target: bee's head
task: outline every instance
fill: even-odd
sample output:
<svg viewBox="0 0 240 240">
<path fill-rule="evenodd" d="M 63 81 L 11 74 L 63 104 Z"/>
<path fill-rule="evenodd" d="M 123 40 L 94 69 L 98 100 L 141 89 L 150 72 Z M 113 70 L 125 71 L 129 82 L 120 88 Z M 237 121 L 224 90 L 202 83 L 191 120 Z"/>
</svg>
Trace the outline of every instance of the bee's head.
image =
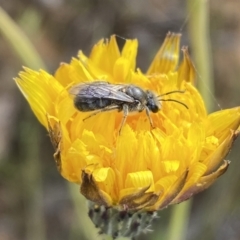
<svg viewBox="0 0 240 240">
<path fill-rule="evenodd" d="M 154 113 L 157 113 L 161 108 L 161 104 L 157 96 L 152 92 L 148 90 L 146 92 L 147 96 L 147 100 L 146 105 L 149 110 Z"/>
</svg>

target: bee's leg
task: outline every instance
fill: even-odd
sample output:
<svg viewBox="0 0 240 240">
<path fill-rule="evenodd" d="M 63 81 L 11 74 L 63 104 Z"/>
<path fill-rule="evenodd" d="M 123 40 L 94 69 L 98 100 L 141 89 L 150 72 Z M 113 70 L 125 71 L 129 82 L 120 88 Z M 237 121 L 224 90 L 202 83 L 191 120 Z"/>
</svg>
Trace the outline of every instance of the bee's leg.
<svg viewBox="0 0 240 240">
<path fill-rule="evenodd" d="M 108 111 L 119 109 L 119 106 L 115 105 L 111 105 L 113 106 L 109 106 L 107 107 L 94 112 L 83 119 L 84 122 L 85 120 L 94 116 L 98 114 L 99 113 L 103 112 Z"/>
<path fill-rule="evenodd" d="M 119 133 L 120 136 L 121 132 L 122 128 L 126 121 L 127 117 L 129 113 L 128 105 L 127 104 L 123 104 L 123 118 L 120 126 Z"/>
<path fill-rule="evenodd" d="M 152 118 L 151 120 L 150 112 L 148 107 L 146 107 L 146 113 L 150 123 L 151 127 L 154 128 Z"/>
</svg>

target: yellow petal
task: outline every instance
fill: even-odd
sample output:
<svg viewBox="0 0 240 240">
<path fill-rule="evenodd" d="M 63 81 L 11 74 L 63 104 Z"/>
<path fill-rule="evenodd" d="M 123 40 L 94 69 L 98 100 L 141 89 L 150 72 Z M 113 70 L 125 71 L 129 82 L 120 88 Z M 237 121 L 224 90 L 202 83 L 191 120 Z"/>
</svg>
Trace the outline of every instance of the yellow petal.
<svg viewBox="0 0 240 240">
<path fill-rule="evenodd" d="M 83 171 L 82 174 L 82 178 L 81 193 L 86 197 L 92 201 L 97 203 L 100 205 L 110 206 L 112 204 L 110 196 L 99 188 L 96 183 L 91 174 L 92 173 L 87 173 L 87 171 Z"/>
<path fill-rule="evenodd" d="M 132 187 L 136 188 L 140 188 L 148 186 L 150 186 L 148 189 L 148 191 L 154 191 L 154 185 L 152 173 L 151 171 L 140 171 L 142 172 L 129 173 L 127 176 L 125 183 L 125 187 L 128 188 L 132 188 Z"/>
<path fill-rule="evenodd" d="M 117 82 L 122 83 L 129 82 L 130 80 L 130 76 L 131 64 L 129 60 L 122 57 L 120 57 L 115 63 L 113 70 L 113 77 L 116 81 Z"/>
<path fill-rule="evenodd" d="M 160 199 L 155 205 L 155 209 L 161 209 L 165 207 L 172 202 L 172 200 L 176 197 L 183 187 L 185 183 L 188 173 L 188 171 L 185 171 L 178 177 L 176 181 L 175 181 L 165 190 L 164 194 Z"/>
<path fill-rule="evenodd" d="M 233 131 L 232 133 L 230 132 L 228 137 L 210 154 L 207 158 L 203 160 L 203 164 L 204 162 L 208 167 L 208 171 L 204 174 L 207 175 L 211 173 L 216 170 L 216 169 L 228 153 L 230 150 L 235 139 Z"/>
<path fill-rule="evenodd" d="M 193 185 L 185 191 L 182 191 L 174 200 L 171 204 L 175 204 L 179 203 L 188 199 L 194 195 L 206 189 L 211 185 L 213 184 L 216 179 L 226 172 L 230 163 L 231 162 L 225 161 L 219 168 L 219 169 L 210 175 L 201 177 L 198 182 Z"/>
<path fill-rule="evenodd" d="M 135 38 L 134 40 L 126 40 L 126 41 L 123 48 L 122 53 L 122 57 L 128 60 L 130 64 L 130 69 L 132 69 L 134 71 L 136 67 L 136 60 L 137 54 L 138 42 Z"/>
<path fill-rule="evenodd" d="M 240 108 L 238 107 L 236 108 L 228 109 L 220 111 L 213 113 L 208 116 L 208 120 L 206 124 L 206 128 L 207 130 L 206 135 L 208 136 L 213 135 L 219 139 L 219 142 L 221 142 L 228 137 L 229 134 L 231 129 L 233 130 L 237 130 L 240 124 Z"/>
<path fill-rule="evenodd" d="M 159 73 L 167 73 L 170 71 L 174 71 L 178 63 L 179 54 L 180 38 L 180 34 L 168 33 L 163 44 L 160 49 L 156 55 L 147 72 L 148 75 Z"/>
<path fill-rule="evenodd" d="M 195 67 L 193 65 L 188 52 L 188 48 L 187 47 L 183 47 L 182 49 L 184 56 L 183 55 L 183 60 L 178 70 L 178 85 L 180 89 L 181 84 L 183 81 L 190 82 L 192 84 L 194 84 L 196 79 L 196 74 Z"/>
<path fill-rule="evenodd" d="M 37 117 L 40 122 L 46 127 L 48 126 L 46 116 L 46 114 L 55 115 L 55 109 L 54 104 L 56 100 L 63 90 L 64 90 L 62 86 L 56 81 L 54 77 L 50 75 L 46 72 L 42 70 L 38 72 L 25 68 L 25 72 L 20 72 L 19 74 L 20 78 L 16 78 L 15 80 L 18 86 L 25 97 L 29 103 L 34 113 Z"/>
<path fill-rule="evenodd" d="M 111 37 L 109 42 L 104 43 L 104 40 L 99 41 L 93 48 L 91 52 L 90 57 L 94 64 L 105 71 L 113 75 L 113 68 L 117 59 L 121 56 L 120 55 L 119 49 L 117 44 L 115 35 L 111 36 Z"/>
</svg>

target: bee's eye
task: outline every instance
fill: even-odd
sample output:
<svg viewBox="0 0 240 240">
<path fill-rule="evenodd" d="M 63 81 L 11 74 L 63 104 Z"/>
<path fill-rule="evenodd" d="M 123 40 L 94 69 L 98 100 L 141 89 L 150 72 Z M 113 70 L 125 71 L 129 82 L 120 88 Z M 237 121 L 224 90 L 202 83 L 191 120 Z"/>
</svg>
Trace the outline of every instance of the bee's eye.
<svg viewBox="0 0 240 240">
<path fill-rule="evenodd" d="M 157 113 L 159 111 L 159 107 L 157 105 L 153 104 L 149 107 L 150 111 L 154 112 L 152 113 Z"/>
<path fill-rule="evenodd" d="M 151 112 L 156 113 L 160 110 L 161 106 L 159 100 L 157 98 L 151 91 L 147 90 L 146 92 L 147 94 L 147 101 L 146 105 Z"/>
</svg>

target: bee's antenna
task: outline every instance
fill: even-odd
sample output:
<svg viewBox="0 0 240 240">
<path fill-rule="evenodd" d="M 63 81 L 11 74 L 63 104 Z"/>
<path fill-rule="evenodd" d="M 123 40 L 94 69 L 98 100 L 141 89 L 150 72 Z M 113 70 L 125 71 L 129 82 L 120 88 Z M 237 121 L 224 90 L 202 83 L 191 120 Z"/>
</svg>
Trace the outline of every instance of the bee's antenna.
<svg viewBox="0 0 240 240">
<path fill-rule="evenodd" d="M 172 91 L 156 96 L 159 97 L 160 97 L 174 93 L 185 93 L 185 90 L 174 90 L 176 91 Z"/>
<path fill-rule="evenodd" d="M 160 99 L 160 101 L 169 101 L 176 102 L 182 105 L 186 108 L 188 109 L 188 106 L 185 104 L 177 100 L 173 99 Z"/>
</svg>

